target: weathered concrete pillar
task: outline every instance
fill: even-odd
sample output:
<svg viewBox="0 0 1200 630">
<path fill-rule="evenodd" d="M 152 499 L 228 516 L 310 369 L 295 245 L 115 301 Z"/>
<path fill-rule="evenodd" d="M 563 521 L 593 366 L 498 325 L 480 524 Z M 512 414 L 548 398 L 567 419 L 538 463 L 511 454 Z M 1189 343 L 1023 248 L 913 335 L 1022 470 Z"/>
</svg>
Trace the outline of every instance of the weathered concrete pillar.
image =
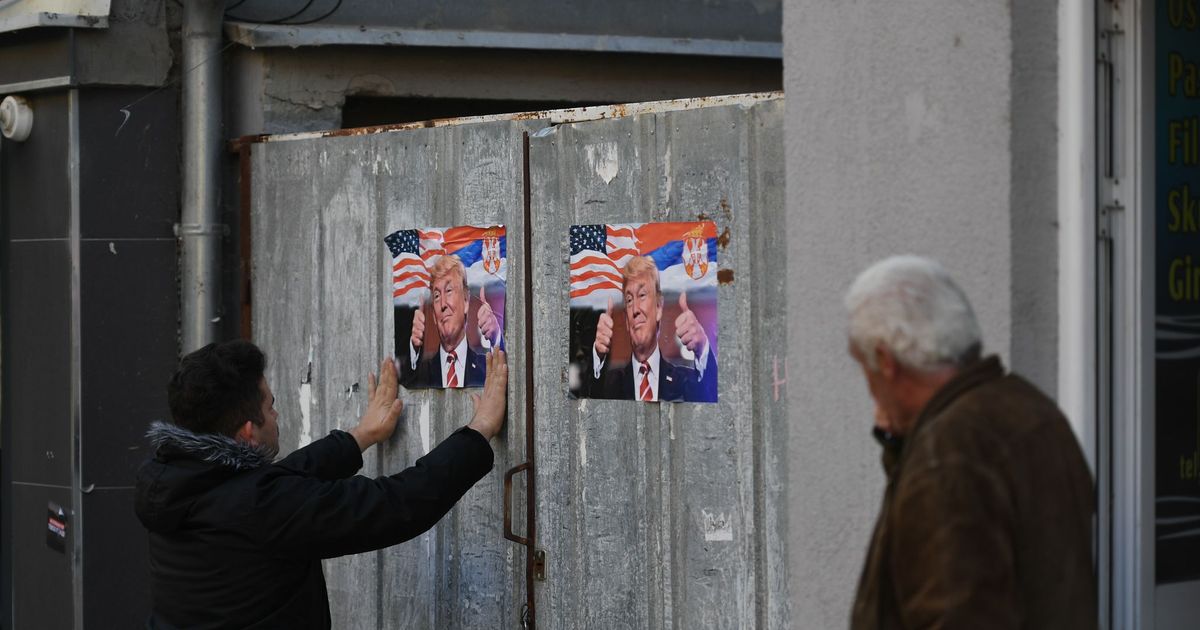
<svg viewBox="0 0 1200 630">
<path fill-rule="evenodd" d="M 1056 3 L 930 0 L 895 3 L 786 0 L 784 19 L 787 183 L 790 423 L 788 480 L 792 627 L 820 629 L 845 626 L 883 487 L 878 447 L 869 435 L 873 410 L 861 373 L 846 353 L 842 295 L 853 277 L 869 263 L 891 254 L 914 253 L 939 259 L 963 285 L 981 320 L 986 351 L 998 354 L 1053 395 L 1056 384 L 1057 287 L 1056 238 Z"/>
</svg>

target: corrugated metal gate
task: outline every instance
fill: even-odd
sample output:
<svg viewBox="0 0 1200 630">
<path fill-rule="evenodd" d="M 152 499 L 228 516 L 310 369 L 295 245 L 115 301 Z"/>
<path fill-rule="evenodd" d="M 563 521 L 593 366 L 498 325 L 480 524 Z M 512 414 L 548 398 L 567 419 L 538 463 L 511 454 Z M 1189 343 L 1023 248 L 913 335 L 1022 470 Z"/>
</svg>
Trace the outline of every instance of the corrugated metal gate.
<svg viewBox="0 0 1200 630">
<path fill-rule="evenodd" d="M 533 582 L 537 624 L 543 628 L 783 628 L 788 624 L 783 481 L 786 442 L 783 353 L 786 334 L 782 94 L 757 94 L 445 121 L 363 130 L 258 138 L 243 155 L 251 224 L 253 337 L 269 355 L 268 374 L 285 427 L 281 439 L 285 451 L 355 422 L 365 400 L 365 373 L 393 348 L 390 260 L 382 238 L 395 229 L 434 225 L 505 224 L 508 228 L 506 343 L 510 351 L 510 417 L 505 431 L 495 440 L 496 466 L 435 529 L 417 539 L 382 551 L 329 561 L 326 568 L 335 628 L 516 628 L 526 599 L 526 549 L 503 538 L 503 472 L 526 461 L 526 394 L 534 396 L 536 547 L 546 552 L 546 580 Z M 568 226 L 584 223 L 698 220 L 714 220 L 721 235 L 720 336 L 720 403 L 714 405 L 568 399 Z M 405 391 L 406 410 L 395 438 L 366 454 L 363 475 L 400 471 L 470 417 L 470 400 L 464 392 Z M 514 531 L 526 533 L 524 481 L 515 476 Z M 533 357 L 527 356 L 526 308 L 532 308 Z M 531 293 L 526 290 L 526 247 L 532 262 Z"/>
</svg>

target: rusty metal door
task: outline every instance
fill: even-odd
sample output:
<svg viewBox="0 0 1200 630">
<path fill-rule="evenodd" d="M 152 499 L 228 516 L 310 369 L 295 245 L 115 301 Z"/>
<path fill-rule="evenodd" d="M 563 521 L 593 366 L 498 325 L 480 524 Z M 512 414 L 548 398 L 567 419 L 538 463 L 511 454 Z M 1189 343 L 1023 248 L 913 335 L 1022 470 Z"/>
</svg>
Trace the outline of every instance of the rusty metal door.
<svg viewBox="0 0 1200 630">
<path fill-rule="evenodd" d="M 783 216 L 782 95 L 761 94 L 443 121 L 436 124 L 257 138 L 242 151 L 253 338 L 268 352 L 268 377 L 276 393 L 285 452 L 355 422 L 364 404 L 366 372 L 393 348 L 390 260 L 382 238 L 395 229 L 432 225 L 505 224 L 508 236 L 506 343 L 510 351 L 509 421 L 495 441 L 496 467 L 431 531 L 401 546 L 326 562 L 331 609 L 337 628 L 602 628 L 782 628 L 788 623 L 782 492 L 785 412 L 780 392 L 785 329 Z M 578 401 L 567 399 L 567 235 L 570 224 L 711 218 L 722 233 L 721 267 L 728 270 L 719 289 L 722 375 L 719 404 L 641 405 L 619 401 Z M 470 400 L 463 392 L 405 391 L 406 412 L 392 441 L 364 454 L 364 475 L 391 474 L 410 464 L 470 417 Z M 538 579 L 526 569 L 544 557 Z M 537 484 L 532 505 L 524 490 Z"/>
</svg>

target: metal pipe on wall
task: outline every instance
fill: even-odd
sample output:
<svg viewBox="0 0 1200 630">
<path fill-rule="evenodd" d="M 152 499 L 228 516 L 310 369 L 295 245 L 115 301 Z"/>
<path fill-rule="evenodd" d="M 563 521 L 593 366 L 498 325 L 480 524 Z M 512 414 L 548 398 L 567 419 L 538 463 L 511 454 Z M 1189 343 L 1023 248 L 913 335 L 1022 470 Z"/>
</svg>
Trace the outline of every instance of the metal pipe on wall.
<svg viewBox="0 0 1200 630">
<path fill-rule="evenodd" d="M 183 191 L 181 221 L 176 227 L 177 236 L 181 239 L 181 325 L 182 353 L 188 353 L 216 340 L 218 316 L 220 247 L 223 230 L 218 221 L 221 111 L 221 65 L 220 61 L 224 0 L 189 0 L 183 3 L 182 35 Z"/>
</svg>

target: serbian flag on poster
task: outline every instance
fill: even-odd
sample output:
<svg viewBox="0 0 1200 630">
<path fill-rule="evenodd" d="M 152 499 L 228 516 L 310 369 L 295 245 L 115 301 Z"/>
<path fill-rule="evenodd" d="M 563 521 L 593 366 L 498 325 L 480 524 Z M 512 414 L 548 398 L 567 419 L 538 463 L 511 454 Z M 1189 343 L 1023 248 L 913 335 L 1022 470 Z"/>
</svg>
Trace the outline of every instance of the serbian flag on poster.
<svg viewBox="0 0 1200 630">
<path fill-rule="evenodd" d="M 570 307 L 604 310 L 610 299 L 617 304 L 622 301 L 622 269 L 634 256 L 649 256 L 658 268 L 663 293 L 677 293 L 686 289 L 717 287 L 717 232 L 715 222 L 703 221 L 631 224 L 575 225 L 570 227 Z"/>
<path fill-rule="evenodd" d="M 483 287 L 496 282 L 503 283 L 506 276 L 506 231 L 504 226 L 457 226 L 446 228 L 423 228 L 394 231 L 384 239 L 392 256 L 392 295 L 395 306 L 416 306 L 429 295 L 430 275 L 429 270 L 441 256 L 452 255 L 460 258 L 466 270 L 468 286 Z"/>
</svg>

